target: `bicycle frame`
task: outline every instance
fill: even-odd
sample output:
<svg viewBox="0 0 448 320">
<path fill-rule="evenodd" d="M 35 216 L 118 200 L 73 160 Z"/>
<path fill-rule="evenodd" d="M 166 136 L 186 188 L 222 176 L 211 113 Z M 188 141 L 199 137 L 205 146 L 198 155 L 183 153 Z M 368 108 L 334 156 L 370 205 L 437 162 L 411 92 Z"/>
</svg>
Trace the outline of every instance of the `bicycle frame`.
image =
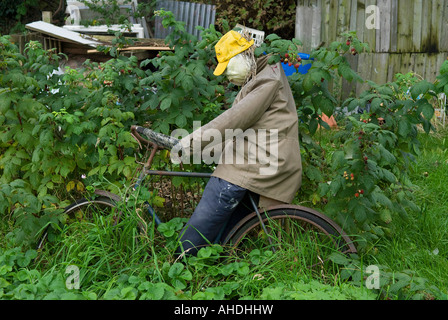
<svg viewBox="0 0 448 320">
<path fill-rule="evenodd" d="M 147 161 L 143 166 L 144 167 L 137 180 L 132 190 L 136 190 L 143 182 L 148 175 L 155 176 L 172 176 L 179 177 L 202 178 L 209 178 L 213 175 L 210 173 L 188 172 L 162 171 L 158 170 L 150 170 L 154 157 L 157 151 L 161 148 L 155 143 L 141 137 L 141 136 L 137 131 L 137 126 L 131 126 L 131 134 L 137 141 L 141 145 L 142 142 L 146 144 L 148 148 L 152 148 L 151 153 Z M 257 205 L 254 200 L 251 194 L 249 194 L 249 197 L 254 210 L 258 217 L 261 225 L 265 233 L 268 234 L 266 227 L 263 221 Z M 145 203 L 147 206 L 149 214 L 152 216 L 157 226 L 162 223 L 162 222 L 155 211 L 150 204 L 146 201 Z M 224 230 L 226 226 L 223 227 L 216 240 L 215 239 L 215 243 L 220 241 Z M 272 245 L 270 237 L 268 238 L 269 241 Z"/>
</svg>

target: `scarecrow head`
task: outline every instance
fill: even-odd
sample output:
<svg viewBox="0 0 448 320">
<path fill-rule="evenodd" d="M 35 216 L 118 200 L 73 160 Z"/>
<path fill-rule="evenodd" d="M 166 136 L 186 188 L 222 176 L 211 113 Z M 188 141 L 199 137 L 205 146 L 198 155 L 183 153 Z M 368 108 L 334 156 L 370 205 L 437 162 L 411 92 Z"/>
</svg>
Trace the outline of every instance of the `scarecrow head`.
<svg viewBox="0 0 448 320">
<path fill-rule="evenodd" d="M 239 86 L 243 85 L 256 73 L 256 65 L 254 57 L 254 40 L 249 38 L 249 36 L 241 34 L 232 30 L 224 35 L 218 42 L 215 47 L 218 64 L 214 72 L 214 75 L 218 76 L 223 74 L 226 75 L 230 82 Z"/>
</svg>

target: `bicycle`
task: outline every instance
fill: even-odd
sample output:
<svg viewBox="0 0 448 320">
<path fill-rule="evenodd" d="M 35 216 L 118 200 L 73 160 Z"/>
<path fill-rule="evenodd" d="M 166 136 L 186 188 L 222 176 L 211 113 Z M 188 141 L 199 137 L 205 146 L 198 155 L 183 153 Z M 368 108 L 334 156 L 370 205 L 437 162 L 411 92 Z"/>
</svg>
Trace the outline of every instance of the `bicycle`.
<svg viewBox="0 0 448 320">
<path fill-rule="evenodd" d="M 289 258 L 295 263 L 299 261 L 310 267 L 323 264 L 333 252 L 339 252 L 343 254 L 357 253 L 354 243 L 341 227 L 328 217 L 313 209 L 296 205 L 283 205 L 272 207 L 260 212 L 253 196 L 250 196 L 253 212 L 244 217 L 226 234 L 222 233 L 213 241 L 229 249 L 239 257 L 248 254 L 255 249 L 270 250 L 275 253 L 280 252 L 289 254 L 284 258 Z M 142 165 L 141 172 L 131 190 L 136 191 L 144 182 L 148 176 L 210 178 L 212 173 L 150 170 L 156 153 L 165 148 L 141 136 L 144 132 L 144 128 L 140 126 L 131 126 L 131 133 L 141 147 L 145 146 L 149 154 L 147 160 Z M 112 214 L 116 220 L 120 219 L 120 209 L 119 205 L 123 200 L 120 196 L 104 190 L 95 190 L 96 197 L 90 199 L 84 198 L 76 201 L 67 207 L 64 212 L 68 216 L 75 216 L 80 213 L 84 218 L 89 216 L 89 209 L 93 212 L 100 212 L 113 211 Z M 157 226 L 163 223 L 153 207 L 146 200 L 145 205 L 148 214 Z M 41 250 L 48 236 L 48 226 L 38 243 L 37 249 Z"/>
</svg>

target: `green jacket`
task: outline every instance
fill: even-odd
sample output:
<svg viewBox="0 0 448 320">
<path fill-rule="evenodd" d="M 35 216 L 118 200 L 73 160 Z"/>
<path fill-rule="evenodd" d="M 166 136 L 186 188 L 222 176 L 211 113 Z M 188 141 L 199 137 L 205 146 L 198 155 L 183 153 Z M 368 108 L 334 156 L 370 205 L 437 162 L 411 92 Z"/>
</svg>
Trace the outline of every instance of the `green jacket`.
<svg viewBox="0 0 448 320">
<path fill-rule="evenodd" d="M 266 198 L 285 203 L 291 203 L 301 185 L 302 175 L 302 168 L 300 150 L 298 138 L 298 120 L 296 107 L 287 78 L 280 63 L 267 65 L 267 56 L 257 59 L 257 75 L 241 88 L 231 108 L 227 110 L 210 122 L 191 134 L 187 138 L 192 146 L 200 144 L 203 153 L 212 149 L 216 152 L 216 144 L 211 143 L 210 137 L 203 134 L 209 129 L 213 129 L 221 134 L 222 140 L 218 143 L 224 143 L 219 148 L 222 152 L 220 161 L 212 175 L 242 187 L 260 195 L 262 199 Z M 237 136 L 231 136 L 229 130 L 241 129 L 244 134 Z M 230 139 L 225 140 L 227 132 Z"/>
</svg>

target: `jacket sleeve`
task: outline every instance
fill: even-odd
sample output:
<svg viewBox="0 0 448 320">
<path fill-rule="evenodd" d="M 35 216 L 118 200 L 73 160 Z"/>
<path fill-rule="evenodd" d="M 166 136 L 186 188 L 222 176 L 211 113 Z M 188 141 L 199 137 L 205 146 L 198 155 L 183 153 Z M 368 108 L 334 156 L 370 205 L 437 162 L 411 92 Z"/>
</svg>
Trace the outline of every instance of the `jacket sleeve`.
<svg viewBox="0 0 448 320">
<path fill-rule="evenodd" d="M 203 139 L 204 132 L 209 129 L 218 130 L 222 139 L 221 141 L 213 141 L 213 144 L 224 142 L 226 129 L 240 129 L 244 131 L 254 125 L 262 116 L 274 101 L 277 91 L 280 86 L 281 81 L 273 78 L 263 78 L 259 79 L 255 79 L 254 83 L 247 94 L 233 105 L 232 107 L 221 114 L 213 120 L 195 131 L 193 133 L 182 139 L 181 143 L 184 147 L 188 147 L 192 146 L 192 140 L 197 141 L 197 144 L 201 143 L 201 150 L 210 143 L 207 139 Z"/>
</svg>

